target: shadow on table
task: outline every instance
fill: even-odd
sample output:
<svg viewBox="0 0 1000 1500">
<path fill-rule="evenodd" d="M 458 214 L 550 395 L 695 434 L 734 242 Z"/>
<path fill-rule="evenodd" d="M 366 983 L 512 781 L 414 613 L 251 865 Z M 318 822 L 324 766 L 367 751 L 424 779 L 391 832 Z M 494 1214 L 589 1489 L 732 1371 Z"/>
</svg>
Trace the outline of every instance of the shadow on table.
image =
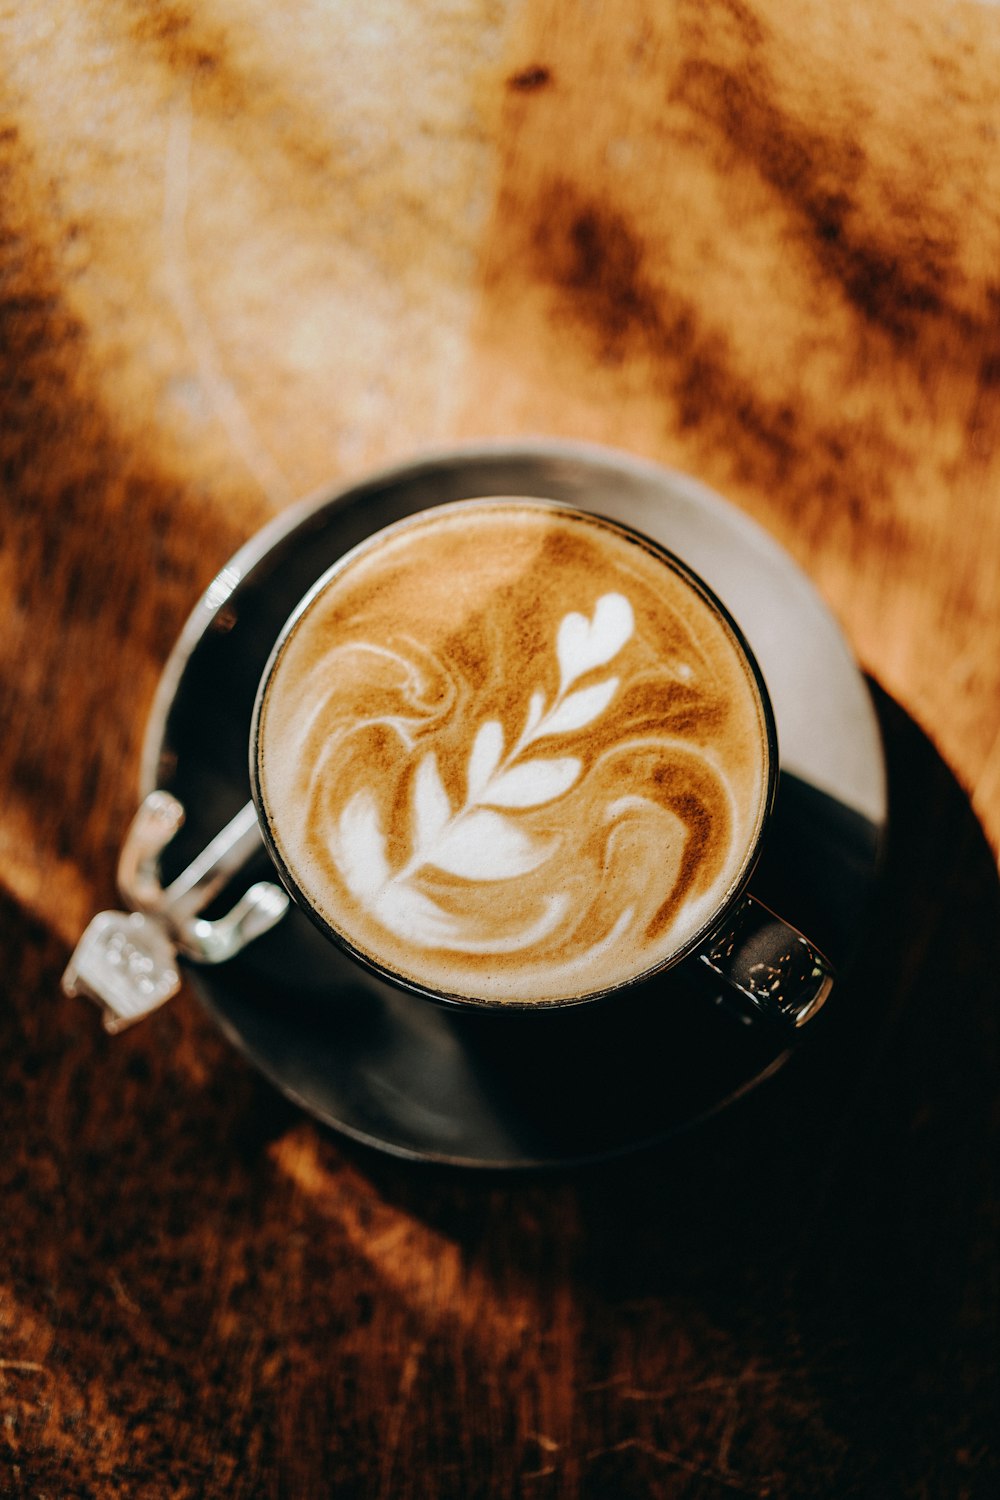
<svg viewBox="0 0 1000 1500">
<path fill-rule="evenodd" d="M 581 1321 L 579 1341 L 594 1390 L 631 1387 L 634 1412 L 645 1399 L 635 1376 L 644 1359 L 663 1381 L 663 1347 L 673 1347 L 670 1401 L 724 1399 L 729 1413 L 722 1479 L 736 1477 L 738 1443 L 746 1444 L 753 1473 L 777 1472 L 788 1446 L 817 1463 L 813 1492 L 907 1494 L 926 1478 L 932 1494 L 985 1493 L 998 1458 L 990 1435 L 997 1405 L 995 1342 L 1000 1331 L 995 1282 L 1000 1116 L 1000 985 L 997 977 L 1000 895 L 996 862 L 965 795 L 921 731 L 890 699 L 878 693 L 890 781 L 890 837 L 871 933 L 826 1032 L 758 1091 L 698 1130 L 651 1152 L 538 1185 L 414 1175 L 366 1157 L 367 1167 L 398 1204 L 461 1239 L 478 1192 L 489 1205 L 488 1219 L 516 1222 L 527 1198 L 552 1233 L 561 1225 L 570 1245 L 553 1272 L 531 1240 L 532 1214 L 504 1243 L 543 1279 L 572 1284 Z"/>
</svg>

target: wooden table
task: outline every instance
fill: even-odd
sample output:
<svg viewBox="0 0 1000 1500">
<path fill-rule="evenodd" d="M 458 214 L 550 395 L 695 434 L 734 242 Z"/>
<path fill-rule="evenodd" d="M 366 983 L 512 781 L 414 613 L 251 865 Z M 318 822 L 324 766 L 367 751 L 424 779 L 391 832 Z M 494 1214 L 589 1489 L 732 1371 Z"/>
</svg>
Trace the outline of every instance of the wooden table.
<svg viewBox="0 0 1000 1500">
<path fill-rule="evenodd" d="M 0 1020 L 0 1494 L 22 1497 L 100 1496 L 977 1497 L 997 1494 L 998 943 L 1000 794 L 1000 9 L 985 3 L 788 0 L 544 0 L 306 6 L 4 0 L 0 7 L 0 446 L 3 506 L 0 740 L 0 923 L 5 981 Z M 349 1148 L 286 1104 L 229 1049 L 189 994 L 114 1043 L 58 983 L 70 946 L 94 908 L 112 899 L 116 851 L 134 806 L 141 732 L 162 663 L 197 595 L 239 543 L 302 492 L 460 437 L 539 433 L 604 440 L 699 475 L 768 528 L 814 578 L 876 684 L 889 761 L 894 828 L 877 918 L 844 1024 L 746 1103 L 682 1142 L 615 1166 L 530 1180 L 428 1171 Z"/>
</svg>

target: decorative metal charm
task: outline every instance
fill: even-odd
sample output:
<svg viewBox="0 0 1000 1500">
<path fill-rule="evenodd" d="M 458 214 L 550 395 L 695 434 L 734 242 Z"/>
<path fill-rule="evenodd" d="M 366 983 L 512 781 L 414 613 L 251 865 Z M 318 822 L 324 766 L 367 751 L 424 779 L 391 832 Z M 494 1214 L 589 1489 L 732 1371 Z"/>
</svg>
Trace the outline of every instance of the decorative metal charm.
<svg viewBox="0 0 1000 1500">
<path fill-rule="evenodd" d="M 70 995 L 85 994 L 103 1007 L 105 1028 L 114 1034 L 154 1011 L 177 992 L 181 983 L 176 961 L 178 953 L 196 962 L 215 964 L 233 958 L 245 945 L 274 926 L 286 912 L 290 899 L 281 887 L 267 880 L 255 883 L 225 916 L 211 921 L 198 915 L 262 846 L 253 805 L 248 803 L 166 890 L 158 874 L 159 856 L 185 820 L 183 806 L 166 791 L 154 791 L 143 801 L 131 824 L 122 847 L 118 871 L 119 890 L 132 910 L 100 912 L 87 927 L 62 978 L 63 990 Z"/>
<path fill-rule="evenodd" d="M 105 911 L 95 916 L 87 927 L 62 978 L 62 986 L 67 996 L 86 995 L 103 1008 L 105 1029 L 113 1035 L 154 1011 L 179 990 L 181 979 L 176 965 L 174 947 L 158 920 L 137 912 Z"/>
</svg>

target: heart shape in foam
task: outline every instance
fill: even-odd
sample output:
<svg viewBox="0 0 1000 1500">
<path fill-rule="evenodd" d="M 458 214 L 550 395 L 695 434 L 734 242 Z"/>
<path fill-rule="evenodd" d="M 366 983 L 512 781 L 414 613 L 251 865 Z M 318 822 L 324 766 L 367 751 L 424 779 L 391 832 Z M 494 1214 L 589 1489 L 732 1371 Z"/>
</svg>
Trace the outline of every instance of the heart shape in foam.
<svg viewBox="0 0 1000 1500">
<path fill-rule="evenodd" d="M 557 651 L 562 675 L 560 692 L 564 690 L 570 683 L 591 670 L 610 661 L 632 635 L 634 628 L 634 613 L 629 600 L 619 593 L 608 593 L 598 599 L 592 620 L 577 612 L 571 612 L 563 618 L 558 632 Z"/>
</svg>

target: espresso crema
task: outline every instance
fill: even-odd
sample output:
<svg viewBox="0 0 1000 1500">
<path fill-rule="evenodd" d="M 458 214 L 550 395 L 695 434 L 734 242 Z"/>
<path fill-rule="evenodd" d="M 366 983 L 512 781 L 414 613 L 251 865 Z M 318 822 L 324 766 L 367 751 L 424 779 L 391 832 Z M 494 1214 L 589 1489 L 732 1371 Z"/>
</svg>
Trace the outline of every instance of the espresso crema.
<svg viewBox="0 0 1000 1500">
<path fill-rule="evenodd" d="M 608 521 L 539 501 L 506 499 L 448 504 L 387 529 L 349 554 L 305 603 L 277 653 L 260 702 L 257 739 L 258 797 L 276 849 L 296 885 L 326 924 L 360 954 L 401 979 L 442 994 L 493 1002 L 555 1002 L 604 991 L 667 962 L 703 930 L 744 875 L 766 812 L 769 768 L 768 723 L 756 679 L 729 624 L 685 573 L 649 543 Z"/>
</svg>

